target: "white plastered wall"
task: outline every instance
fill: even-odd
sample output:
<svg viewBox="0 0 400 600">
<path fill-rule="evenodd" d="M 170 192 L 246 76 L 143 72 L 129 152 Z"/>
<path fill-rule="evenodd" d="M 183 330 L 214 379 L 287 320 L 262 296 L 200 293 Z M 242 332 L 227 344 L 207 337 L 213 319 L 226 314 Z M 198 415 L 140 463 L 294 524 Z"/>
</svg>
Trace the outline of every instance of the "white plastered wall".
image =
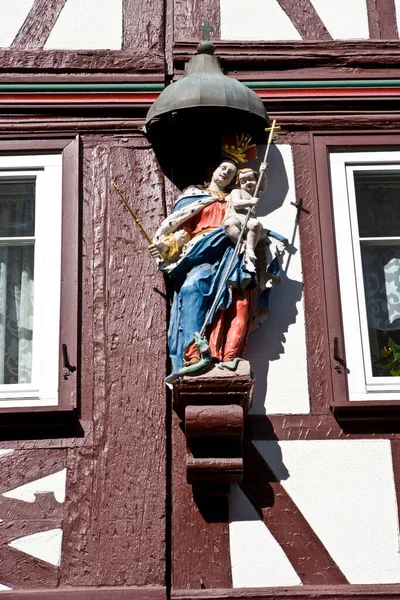
<svg viewBox="0 0 400 600">
<path fill-rule="evenodd" d="M 290 245 L 283 258 L 280 285 L 270 292 L 270 315 L 265 323 L 255 332 L 250 335 L 246 356 L 252 365 L 256 381 L 252 410 L 252 414 L 305 414 L 310 412 L 309 401 L 305 336 L 305 327 L 302 285 L 301 258 L 295 206 L 294 173 L 292 150 L 290 146 L 281 144 L 271 147 L 268 159 L 269 166 L 267 191 L 261 199 L 257 209 L 257 214 L 265 227 L 283 235 L 288 238 Z M 260 149 L 259 156 L 264 155 Z"/>
<path fill-rule="evenodd" d="M 120 49 L 122 41 L 122 0 L 68 0 L 61 13 L 45 45 L 45 49 Z"/>
<path fill-rule="evenodd" d="M 13 0 L 12 2 L 9 0 L 0 0 L 0 47 L 5 48 L 10 46 L 19 30 L 23 24 L 33 4 L 33 0 Z"/>
<path fill-rule="evenodd" d="M 220 0 L 221 24 L 221 39 L 228 40 L 300 40 L 301 36 L 288 17 L 276 0 L 247 0 L 244 2 L 241 0 Z"/>
<path fill-rule="evenodd" d="M 109 49 L 116 50 L 121 49 L 122 41 L 122 0 L 67 0 L 67 1 L 56 22 L 45 45 L 45 49 Z M 33 4 L 33 0 L 0 0 L 0 47 L 6 48 L 10 47 L 15 37 L 29 14 Z"/>
<path fill-rule="evenodd" d="M 387 584 L 400 582 L 399 534 L 398 514 L 390 442 L 390 440 L 332 440 L 310 441 L 253 441 L 256 447 L 340 569 L 350 584 Z M 234 487 L 230 501 L 230 537 L 234 587 L 254 587 L 295 585 L 295 577 L 280 546 L 271 540 L 271 534 L 242 493 Z"/>
<path fill-rule="evenodd" d="M 221 38 L 227 40 L 262 40 L 266 41 L 281 40 L 298 40 L 302 39 L 300 34 L 287 15 L 280 6 L 277 0 L 248 0 L 244 2 L 240 0 L 220 0 L 221 18 Z M 334 0 L 310 0 L 320 18 L 333 39 L 369 39 L 369 33 L 366 0 Z"/>
</svg>

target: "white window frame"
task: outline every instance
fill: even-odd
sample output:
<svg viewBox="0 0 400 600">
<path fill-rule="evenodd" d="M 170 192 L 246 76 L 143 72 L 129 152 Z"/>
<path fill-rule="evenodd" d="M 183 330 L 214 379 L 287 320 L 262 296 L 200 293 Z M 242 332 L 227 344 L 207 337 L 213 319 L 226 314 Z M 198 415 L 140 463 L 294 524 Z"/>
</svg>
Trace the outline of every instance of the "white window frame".
<svg viewBox="0 0 400 600">
<path fill-rule="evenodd" d="M 0 409 L 7 408 L 49 407 L 58 405 L 60 320 L 61 268 L 62 198 L 62 153 L 52 154 L 0 155 L 0 178 L 20 178 L 35 177 L 34 293 L 33 314 L 33 336 L 32 345 L 33 351 L 32 380 L 31 384 L 0 384 Z"/>
<path fill-rule="evenodd" d="M 400 152 L 390 151 L 386 152 L 331 152 L 330 157 L 331 180 L 337 256 L 346 359 L 348 375 L 349 401 L 383 400 L 398 400 L 400 389 L 400 377 L 373 377 L 372 373 L 363 277 L 360 251 L 354 177 L 356 171 L 370 171 L 400 170 Z"/>
</svg>

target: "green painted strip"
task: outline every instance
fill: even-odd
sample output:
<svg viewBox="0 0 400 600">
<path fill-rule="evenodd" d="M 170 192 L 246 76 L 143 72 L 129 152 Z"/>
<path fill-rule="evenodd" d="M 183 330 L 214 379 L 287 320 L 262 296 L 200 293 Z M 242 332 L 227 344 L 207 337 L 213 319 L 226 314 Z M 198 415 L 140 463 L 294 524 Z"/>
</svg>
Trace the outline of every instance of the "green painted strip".
<svg viewBox="0 0 400 600">
<path fill-rule="evenodd" d="M 42 93 L 48 92 L 53 93 L 71 92 L 76 93 L 95 92 L 93 93 L 154 92 L 161 92 L 166 86 L 162 83 L 35 83 L 37 84 L 29 83 L 26 84 L 0 83 L 0 93 L 17 93 L 21 92 Z M 251 89 L 263 90 L 264 89 L 297 89 L 312 88 L 316 89 L 333 88 L 365 88 L 372 87 L 377 88 L 400 87 L 400 79 L 363 79 L 355 80 L 321 80 L 275 81 L 245 81 L 244 84 Z"/>
<path fill-rule="evenodd" d="M 39 93 L 48 92 L 54 93 L 55 92 L 161 92 L 165 87 L 163 83 L 73 83 L 54 83 L 20 84 L 2 83 L 0 86 L 0 92 L 6 93 L 17 92 L 35 92 Z"/>
<path fill-rule="evenodd" d="M 374 79 L 365 79 L 355 80 L 314 80 L 292 81 L 272 81 L 268 82 L 262 81 L 259 82 L 255 81 L 248 82 L 250 81 L 242 82 L 251 89 L 282 89 L 311 88 L 364 88 L 373 87 L 377 88 L 394 87 L 400 87 L 400 79 L 384 79 L 380 80 Z"/>
</svg>

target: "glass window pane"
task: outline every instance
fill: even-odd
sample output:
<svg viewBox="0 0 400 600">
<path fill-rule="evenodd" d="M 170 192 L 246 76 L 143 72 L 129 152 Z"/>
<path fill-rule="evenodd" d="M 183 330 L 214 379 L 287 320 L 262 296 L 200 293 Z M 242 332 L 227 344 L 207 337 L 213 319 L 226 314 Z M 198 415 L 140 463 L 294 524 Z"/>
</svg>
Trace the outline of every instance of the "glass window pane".
<svg viewBox="0 0 400 600">
<path fill-rule="evenodd" d="M 34 282 L 34 247 L 32 243 L 28 245 L 0 245 L 0 384 L 6 384 L 31 383 L 32 375 L 33 306 Z"/>
<path fill-rule="evenodd" d="M 400 344 L 400 244 L 369 244 L 361 241 L 361 252 L 363 272 L 371 357 L 374 376 L 393 376 L 390 370 L 382 367 L 389 365 L 389 360 L 382 357 L 382 352 L 388 349 L 392 339 L 396 344 Z"/>
<path fill-rule="evenodd" d="M 0 237 L 11 237 L 34 236 L 35 195 L 35 181 L 33 178 L 27 179 L 0 178 Z"/>
<path fill-rule="evenodd" d="M 379 171 L 359 171 L 354 173 L 359 229 L 359 233 L 360 237 L 379 237 L 400 236 L 400 172 L 396 171 L 381 170 Z"/>
</svg>

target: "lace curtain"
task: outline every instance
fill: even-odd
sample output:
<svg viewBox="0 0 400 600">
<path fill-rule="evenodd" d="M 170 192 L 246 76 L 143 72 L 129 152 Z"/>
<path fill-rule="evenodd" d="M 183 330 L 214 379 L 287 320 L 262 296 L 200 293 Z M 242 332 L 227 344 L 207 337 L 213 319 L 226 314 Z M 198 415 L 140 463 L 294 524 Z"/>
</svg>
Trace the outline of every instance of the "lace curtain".
<svg viewBox="0 0 400 600">
<path fill-rule="evenodd" d="M 400 329 L 400 246 L 371 246 L 362 248 L 362 256 L 364 280 L 365 294 L 369 327 L 375 329 L 385 331 L 394 331 Z"/>
<path fill-rule="evenodd" d="M 34 181 L 6 180 L 0 182 L 0 384 L 30 383 L 32 378 L 33 301 L 34 285 L 34 243 L 25 237 L 34 235 Z"/>
<path fill-rule="evenodd" d="M 400 235 L 400 171 L 382 171 L 360 172 L 355 175 L 355 179 L 359 233 L 361 238 L 375 238 L 380 237 L 393 238 L 383 242 L 371 242 L 361 241 L 361 248 L 365 294 L 369 327 L 380 331 L 389 332 L 400 330 L 400 243 L 396 240 Z"/>
</svg>

